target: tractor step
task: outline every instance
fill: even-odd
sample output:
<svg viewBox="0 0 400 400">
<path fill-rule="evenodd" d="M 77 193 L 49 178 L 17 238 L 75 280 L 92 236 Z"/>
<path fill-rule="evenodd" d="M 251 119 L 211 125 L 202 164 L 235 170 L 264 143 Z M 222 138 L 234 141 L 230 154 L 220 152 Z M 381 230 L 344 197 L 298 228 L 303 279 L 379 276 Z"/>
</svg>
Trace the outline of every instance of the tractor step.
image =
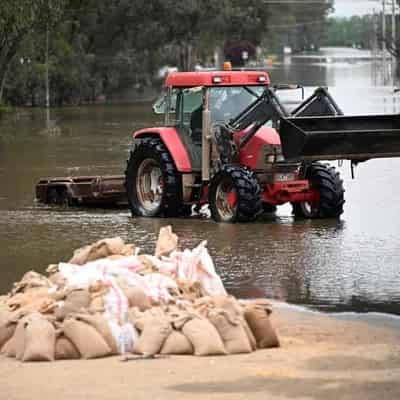
<svg viewBox="0 0 400 400">
<path fill-rule="evenodd" d="M 342 116 L 282 118 L 279 133 L 281 138 L 283 154 L 287 160 L 335 160 L 339 159 L 360 160 L 388 157 L 400 157 L 400 115 L 371 115 L 369 116 Z"/>
</svg>

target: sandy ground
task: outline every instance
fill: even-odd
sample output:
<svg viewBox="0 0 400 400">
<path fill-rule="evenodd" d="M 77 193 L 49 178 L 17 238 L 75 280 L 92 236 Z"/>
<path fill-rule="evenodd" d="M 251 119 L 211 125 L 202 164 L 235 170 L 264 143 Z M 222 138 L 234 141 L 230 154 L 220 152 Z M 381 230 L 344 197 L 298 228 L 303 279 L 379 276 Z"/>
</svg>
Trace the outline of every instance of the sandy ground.
<svg viewBox="0 0 400 400">
<path fill-rule="evenodd" d="M 121 357 L 87 361 L 63 361 L 52 363 L 22 363 L 0 356 L 0 400 L 73 400 L 94 399 L 100 400 L 183 399 L 277 399 L 369 400 L 400 399 L 400 330 L 381 328 L 361 322 L 341 321 L 325 315 L 300 312 L 285 308 L 275 310 L 273 318 L 282 342 L 281 349 L 264 350 L 246 355 L 212 357 L 172 356 L 164 359 L 121 362 Z"/>
</svg>

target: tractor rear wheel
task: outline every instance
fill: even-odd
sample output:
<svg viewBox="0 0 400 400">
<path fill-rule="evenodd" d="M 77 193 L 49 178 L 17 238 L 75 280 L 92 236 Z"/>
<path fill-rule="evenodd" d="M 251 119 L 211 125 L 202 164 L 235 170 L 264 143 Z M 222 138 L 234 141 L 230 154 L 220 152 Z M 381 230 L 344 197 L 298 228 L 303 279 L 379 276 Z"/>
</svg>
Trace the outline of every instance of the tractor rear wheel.
<svg viewBox="0 0 400 400">
<path fill-rule="evenodd" d="M 263 212 L 266 213 L 275 213 L 277 210 L 277 206 L 269 203 L 264 202 L 266 203 L 263 203 Z"/>
<path fill-rule="evenodd" d="M 209 204 L 212 218 L 217 222 L 235 223 L 236 222 L 250 222 L 255 220 L 262 211 L 261 188 L 259 183 L 254 173 L 249 170 L 239 166 L 226 166 L 214 176 L 211 181 L 209 191 Z"/>
<path fill-rule="evenodd" d="M 127 166 L 125 173 L 126 179 L 125 183 L 127 192 L 128 201 L 133 215 L 148 217 L 165 216 L 170 217 L 179 215 L 182 205 L 182 179 L 167 148 L 159 138 L 145 138 L 131 151 Z"/>
<path fill-rule="evenodd" d="M 314 162 L 306 170 L 305 178 L 309 180 L 312 188 L 318 190 L 319 194 L 319 201 L 312 203 L 307 202 L 297 203 L 293 203 L 293 212 L 296 217 L 309 218 L 309 219 L 324 218 L 339 218 L 343 211 L 343 206 L 345 202 L 344 195 L 343 181 L 341 179 L 339 174 L 334 167 L 316 162 Z"/>
</svg>

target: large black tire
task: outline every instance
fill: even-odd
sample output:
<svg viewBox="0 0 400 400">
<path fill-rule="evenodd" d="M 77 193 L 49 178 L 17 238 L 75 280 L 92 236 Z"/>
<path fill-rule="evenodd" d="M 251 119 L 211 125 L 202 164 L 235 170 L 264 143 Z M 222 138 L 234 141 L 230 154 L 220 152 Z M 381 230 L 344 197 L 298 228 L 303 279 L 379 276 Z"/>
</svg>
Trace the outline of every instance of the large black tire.
<svg viewBox="0 0 400 400">
<path fill-rule="evenodd" d="M 263 203 L 263 212 L 268 214 L 275 213 L 277 210 L 277 206 L 269 203 Z"/>
<path fill-rule="evenodd" d="M 255 220 L 262 211 L 261 188 L 259 183 L 255 175 L 251 170 L 238 166 L 227 165 L 213 177 L 210 183 L 209 194 L 209 204 L 212 218 L 217 222 L 235 223 L 236 222 L 251 222 Z M 228 195 L 234 192 L 235 200 L 235 204 L 229 204 Z"/>
<path fill-rule="evenodd" d="M 313 189 L 317 189 L 319 191 L 320 197 L 318 204 L 300 203 L 293 203 L 293 214 L 297 217 L 313 219 L 318 218 L 339 218 L 343 211 L 343 207 L 345 202 L 344 197 L 344 192 L 343 183 L 338 172 L 336 172 L 335 168 L 318 162 L 313 162 L 306 170 L 305 178 L 309 180 Z"/>
<path fill-rule="evenodd" d="M 128 201 L 133 215 L 148 217 L 157 217 L 161 216 L 168 217 L 178 216 L 183 209 L 182 200 L 182 178 L 167 148 L 159 138 L 144 138 L 135 147 L 130 154 L 125 173 L 126 178 L 125 182 L 126 186 Z M 146 166 L 155 171 L 159 171 L 159 183 L 156 192 L 149 192 L 154 201 L 145 199 L 143 189 L 146 174 L 145 170 Z M 154 177 L 149 178 L 151 181 Z M 152 186 L 153 182 L 149 184 Z"/>
<path fill-rule="evenodd" d="M 61 206 L 66 207 L 70 207 L 76 205 L 75 201 L 72 197 L 70 193 L 67 188 L 62 186 L 57 186 L 59 187 L 51 187 L 48 189 L 47 196 L 47 204 Z"/>
</svg>

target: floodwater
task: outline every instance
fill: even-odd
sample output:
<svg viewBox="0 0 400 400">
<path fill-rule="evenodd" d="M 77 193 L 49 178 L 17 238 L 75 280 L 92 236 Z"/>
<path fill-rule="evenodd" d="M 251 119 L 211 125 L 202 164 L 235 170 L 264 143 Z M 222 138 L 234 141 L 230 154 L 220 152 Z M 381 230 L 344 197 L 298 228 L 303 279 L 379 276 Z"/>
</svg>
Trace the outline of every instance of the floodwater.
<svg viewBox="0 0 400 400">
<path fill-rule="evenodd" d="M 204 239 L 208 240 L 210 251 L 226 286 L 231 293 L 243 297 L 265 296 L 329 311 L 375 311 L 400 314 L 400 179 L 400 159 L 375 160 L 362 164 L 356 169 L 356 180 L 351 180 L 348 162 L 339 168 L 345 180 L 346 194 L 345 211 L 340 221 L 294 221 L 289 206 L 280 207 L 276 216 L 269 216 L 253 224 L 224 225 L 202 218 L 178 219 L 132 219 L 128 210 L 68 209 L 39 206 L 34 204 L 34 186 L 39 177 L 50 176 L 123 173 L 130 144 L 130 131 L 158 123 L 148 104 L 75 107 L 51 110 L 52 129 L 46 131 L 45 111 L 25 109 L 0 121 L 0 293 L 8 290 L 13 282 L 29 269 L 44 270 L 48 264 L 69 258 L 74 248 L 101 238 L 119 235 L 129 242 L 135 242 L 145 251 L 153 251 L 153 244 L 160 227 L 169 223 L 180 237 L 182 246 L 192 247 Z M 293 60 L 273 66 L 269 72 L 274 83 L 293 82 L 305 84 L 308 93 L 317 85 L 326 85 L 347 114 L 399 113 L 400 102 L 392 87 L 382 85 L 381 74 L 376 72 L 372 62 L 364 59 L 358 52 L 346 50 L 347 58 L 323 63 L 310 59 Z M 285 100 L 298 99 L 300 94 L 290 93 Z M 332 55 L 339 50 L 328 50 Z"/>
</svg>

